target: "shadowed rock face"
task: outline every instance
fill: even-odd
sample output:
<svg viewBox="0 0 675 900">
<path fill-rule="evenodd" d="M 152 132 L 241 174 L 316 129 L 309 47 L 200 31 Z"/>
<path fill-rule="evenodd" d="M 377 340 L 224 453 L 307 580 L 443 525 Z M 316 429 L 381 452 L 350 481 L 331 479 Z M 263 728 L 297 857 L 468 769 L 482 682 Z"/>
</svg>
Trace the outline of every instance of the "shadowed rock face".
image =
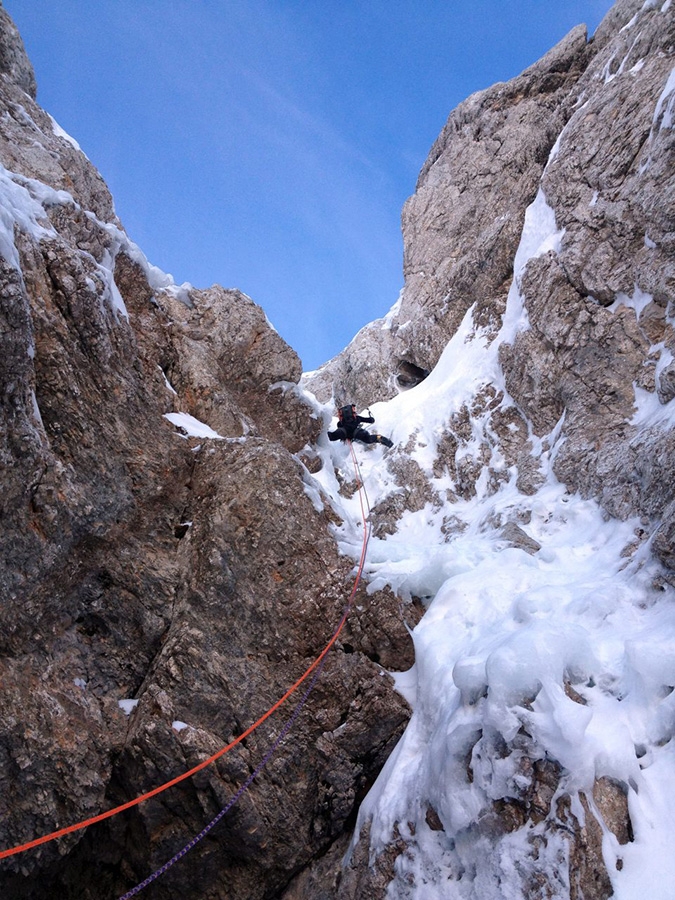
<svg viewBox="0 0 675 900">
<path fill-rule="evenodd" d="M 262 310 L 241 292 L 221 289 L 178 291 L 152 269 L 121 228 L 100 174 L 36 104 L 33 73 L 12 22 L 0 9 L 0 178 L 10 225 L 0 236 L 0 373 L 3 554 L 0 576 L 0 847 L 11 847 L 121 803 L 190 768 L 238 735 L 279 698 L 324 647 L 342 615 L 353 563 L 340 556 L 330 529 L 335 514 L 315 507 L 303 489 L 304 467 L 293 455 L 315 440 L 323 424 L 295 388 L 302 372 L 298 356 L 270 327 Z M 373 780 L 409 717 L 406 703 L 392 690 L 379 665 L 411 665 L 412 647 L 393 595 L 359 596 L 359 606 L 300 717 L 268 767 L 222 826 L 163 881 L 153 896 L 259 898 L 275 895 L 312 859 L 348 835 L 359 798 Z M 293 711 L 294 699 L 236 750 L 197 777 L 126 814 L 0 864 L 0 894 L 16 898 L 118 897 L 182 847 L 222 808 L 263 756 Z M 187 437 L 163 416 L 179 411 L 210 425 L 221 440 Z M 123 699 L 139 700 L 130 717 L 118 705 Z"/>
</svg>

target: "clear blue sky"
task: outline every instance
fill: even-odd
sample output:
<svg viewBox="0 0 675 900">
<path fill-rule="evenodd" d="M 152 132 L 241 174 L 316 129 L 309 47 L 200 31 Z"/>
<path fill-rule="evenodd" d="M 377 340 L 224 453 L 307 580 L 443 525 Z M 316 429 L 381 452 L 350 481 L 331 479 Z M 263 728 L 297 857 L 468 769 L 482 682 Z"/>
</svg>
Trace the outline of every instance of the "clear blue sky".
<svg viewBox="0 0 675 900">
<path fill-rule="evenodd" d="M 592 35 L 612 0 L 3 0 L 19 28 L 36 71 L 39 102 L 80 145 L 108 182 L 125 229 L 154 265 L 199 288 L 215 283 L 239 288 L 259 303 L 282 336 L 299 352 L 306 370 L 315 367 L 340 351 L 363 324 L 386 313 L 402 288 L 401 207 L 415 187 L 417 174 L 452 108 L 473 92 L 512 77 L 537 60 L 575 25 L 585 21 Z"/>
</svg>

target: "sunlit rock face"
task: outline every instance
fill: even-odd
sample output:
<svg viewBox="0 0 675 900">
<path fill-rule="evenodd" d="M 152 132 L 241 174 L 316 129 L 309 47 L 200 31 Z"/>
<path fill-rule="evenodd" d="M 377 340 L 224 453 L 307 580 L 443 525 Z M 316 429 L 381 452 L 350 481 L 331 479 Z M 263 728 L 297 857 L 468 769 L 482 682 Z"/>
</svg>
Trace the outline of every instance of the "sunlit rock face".
<svg viewBox="0 0 675 900">
<path fill-rule="evenodd" d="M 96 168 L 35 101 L 35 78 L 15 27 L 0 8 L 0 438 L 2 541 L 0 580 L 0 848 L 9 848 L 109 809 L 183 772 L 237 736 L 286 691 L 322 649 L 342 616 L 353 562 L 339 553 L 331 529 L 339 518 L 306 484 L 309 476 L 297 453 L 316 467 L 311 447 L 323 427 L 322 413 L 299 392 L 300 361 L 251 299 L 236 290 L 180 288 L 150 264 L 114 215 L 112 199 Z M 359 592 L 354 616 L 295 728 L 217 838 L 200 844 L 157 897 L 270 897 L 312 858 L 349 836 L 359 798 L 371 784 L 408 718 L 407 704 L 392 688 L 381 667 L 412 660 L 412 645 L 392 592 L 379 593 L 377 620 Z M 0 892 L 5 897 L 117 898 L 203 829 L 260 760 L 291 713 L 293 700 L 238 751 L 197 778 L 114 820 L 1 863 Z"/>
<path fill-rule="evenodd" d="M 452 112 L 421 171 L 414 194 L 405 205 L 402 218 L 404 245 L 404 288 L 396 306 L 386 318 L 364 328 L 346 350 L 307 380 L 320 399 L 329 399 L 332 390 L 354 397 L 359 404 L 393 396 L 408 383 L 398 372 L 401 362 L 428 371 L 434 367 L 451 335 L 455 332 L 468 308 L 476 304 L 476 317 L 485 323 L 497 323 L 504 306 L 513 274 L 513 259 L 520 240 L 525 209 L 535 197 L 546 161 L 578 98 L 577 83 L 593 55 L 584 27 L 580 25 L 534 66 L 515 79 L 472 95 Z"/>
<path fill-rule="evenodd" d="M 636 511 L 647 516 L 661 515 L 675 497 L 672 435 L 658 426 L 660 411 L 673 395 L 673 293 L 675 286 L 672 78 L 673 9 L 669 4 L 619 0 L 589 43 L 581 26 L 518 78 L 473 95 L 453 111 L 422 169 L 415 192 L 403 210 L 405 284 L 400 299 L 386 318 L 365 327 L 342 353 L 305 380 L 322 400 L 350 398 L 362 406 L 410 388 L 410 370 L 423 374 L 432 369 L 469 308 L 475 327 L 498 331 L 513 282 L 515 255 L 521 241 L 527 208 L 539 197 L 534 213 L 547 208 L 556 247 L 531 259 L 515 285 L 524 306 L 523 321 L 501 355 L 505 386 L 537 436 L 547 434 L 560 419 L 566 442 L 556 462 L 556 474 L 573 489 L 598 497 L 609 513 L 622 518 Z M 668 547 L 674 528 L 670 511 L 654 546 L 664 561 L 673 559 Z M 535 236 L 540 225 L 529 223 Z"/>
</svg>

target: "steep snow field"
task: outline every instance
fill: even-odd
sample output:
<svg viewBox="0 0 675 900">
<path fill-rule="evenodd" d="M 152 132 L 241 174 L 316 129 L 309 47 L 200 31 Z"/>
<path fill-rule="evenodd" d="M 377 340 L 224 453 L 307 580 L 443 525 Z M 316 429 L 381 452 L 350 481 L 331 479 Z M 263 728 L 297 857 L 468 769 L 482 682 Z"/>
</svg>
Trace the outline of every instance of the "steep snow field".
<svg viewBox="0 0 675 900">
<path fill-rule="evenodd" d="M 477 444 L 483 437 L 494 447 L 490 466 L 504 475 L 496 493 L 484 469 L 472 500 L 455 499 L 450 476 L 435 477 L 433 467 L 441 435 L 451 416 L 489 384 L 504 392 L 503 406 L 511 405 L 498 365 L 497 346 L 528 325 L 517 286 L 528 259 L 556 248 L 560 236 L 541 192 L 528 212 L 502 332 L 493 342 L 471 326 L 471 310 L 431 375 L 417 387 L 373 408 L 377 429 L 395 440 L 395 450 L 355 445 L 371 508 L 399 489 L 386 465 L 386 453 L 410 455 L 422 468 L 442 501 L 403 515 L 394 534 L 370 540 L 366 574 L 372 591 L 388 585 L 403 598 L 423 597 L 428 610 L 412 634 L 417 660 L 411 671 L 395 674 L 396 685 L 414 708 L 407 730 L 362 806 L 356 833 L 371 818 L 371 850 L 381 851 L 397 830 L 408 842 L 408 850 L 398 858 L 388 897 L 415 900 L 524 897 L 533 842 L 544 826 L 528 824 L 494 842 L 472 836 L 466 827 L 486 812 L 490 801 L 517 797 L 524 782 L 523 756 L 556 760 L 563 769 L 557 796 L 569 794 L 572 811 L 584 822 L 581 794 L 601 821 L 591 793 L 595 780 L 606 775 L 627 789 L 634 841 L 622 845 L 604 824 L 603 854 L 617 900 L 667 900 L 675 891 L 675 752 L 671 738 L 675 725 L 675 591 L 660 580 L 638 520 L 622 522 L 608 518 L 594 501 L 569 494 L 552 473 L 552 462 L 561 444 L 560 427 L 544 439 L 530 437 L 547 479 L 532 497 L 520 493 L 491 436 L 487 412 L 471 421 Z M 359 499 L 341 497 L 335 471 L 352 478 L 348 447 L 321 439 L 325 466 L 316 477 L 345 520 L 337 534 L 343 551 L 357 558 L 361 545 Z M 540 843 L 539 866 L 549 873 L 554 898 L 570 897 L 568 843 L 559 830 Z M 515 521 L 541 548 L 532 554 L 512 546 L 500 533 L 504 520 Z M 427 820 L 429 806 L 437 812 L 444 829 L 432 830 Z M 517 750 L 519 733 L 526 733 L 528 753 Z M 667 410 L 662 427 L 672 426 L 674 410 Z M 333 413 L 331 407 L 318 407 L 326 419 Z M 495 752 L 506 744 L 512 753 Z"/>
</svg>

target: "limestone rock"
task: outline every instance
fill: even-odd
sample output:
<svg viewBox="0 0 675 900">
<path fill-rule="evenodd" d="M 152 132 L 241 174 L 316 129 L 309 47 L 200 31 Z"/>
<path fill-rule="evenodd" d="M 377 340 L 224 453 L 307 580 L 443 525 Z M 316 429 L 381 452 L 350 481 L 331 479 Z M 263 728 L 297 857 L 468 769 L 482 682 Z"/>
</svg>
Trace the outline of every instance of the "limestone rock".
<svg viewBox="0 0 675 900">
<path fill-rule="evenodd" d="M 403 873 L 411 850 L 426 843 L 437 844 L 443 848 L 444 864 L 449 871 L 448 886 L 461 879 L 464 872 L 463 850 L 480 846 L 487 862 L 479 890 L 499 890 L 499 843 L 504 837 L 520 833 L 517 878 L 521 897 L 569 896 L 570 900 L 610 900 L 612 887 L 604 862 L 602 850 L 607 831 L 613 834 L 620 846 L 633 840 L 628 807 L 626 786 L 604 777 L 595 780 L 592 793 L 593 807 L 586 796 L 581 796 L 582 815 L 574 815 L 561 783 L 563 771 L 556 761 L 538 757 L 526 734 L 520 733 L 508 747 L 479 731 L 470 738 L 466 761 L 468 782 L 485 784 L 488 792 L 497 766 L 502 776 L 510 769 L 503 796 L 492 800 L 463 832 L 450 839 L 441 818 L 433 808 L 428 808 L 422 832 L 411 823 L 400 823 L 385 848 L 374 857 L 369 856 L 370 823 L 366 823 L 350 851 L 336 895 L 341 900 L 353 900 L 365 896 L 378 900 L 385 897 L 396 870 Z"/>
<path fill-rule="evenodd" d="M 35 100 L 37 90 L 34 72 L 32 65 L 26 54 L 23 42 L 13 22 L 4 9 L 0 5 L 0 75 L 4 76 Z"/>
<path fill-rule="evenodd" d="M 37 91 L 33 69 L 25 53 L 23 43 L 13 22 L 5 10 L 0 5 L 0 103 L 3 113 L 0 123 L 0 164 L 9 171 L 67 193 L 83 210 L 92 212 L 102 221 L 119 223 L 115 215 L 111 195 L 101 176 L 77 145 L 36 102 Z"/>
<path fill-rule="evenodd" d="M 664 564 L 672 557 L 667 547 L 672 526 L 672 438 L 666 426 L 646 427 L 634 418 L 639 401 L 644 406 L 654 396 L 664 406 L 672 400 L 673 306 L 675 283 L 673 163 L 672 93 L 668 93 L 675 25 L 671 6 L 618 0 L 589 43 L 581 26 L 516 79 L 475 94 L 455 109 L 431 151 L 403 215 L 405 286 L 389 316 L 365 327 L 339 356 L 305 379 L 321 398 L 348 396 L 360 404 L 390 397 L 412 385 L 407 373 L 431 371 L 469 308 L 475 328 L 495 337 L 501 324 L 526 208 L 540 189 L 561 236 L 560 249 L 531 258 L 517 286 L 528 324 L 499 349 L 505 384 L 514 406 L 503 404 L 491 411 L 491 426 L 506 465 L 516 465 L 519 490 L 532 494 L 542 479 L 532 443 L 500 421 L 514 409 L 542 440 L 559 428 L 555 473 L 573 491 L 598 498 L 609 514 L 622 518 L 637 514 L 649 517 L 661 529 L 654 548 Z M 456 423 L 448 422 L 436 464 L 452 474 L 457 495 L 468 499 L 485 466 L 496 476 L 487 446 L 471 458 L 459 452 L 462 439 Z M 661 485 L 652 475 L 658 459 Z"/>
<path fill-rule="evenodd" d="M 196 418 L 207 421 L 223 436 L 235 437 L 260 433 L 271 440 L 278 440 L 292 452 L 296 452 L 318 436 L 322 423 L 316 418 L 308 419 L 307 406 L 294 389 L 301 375 L 301 363 L 297 355 L 269 324 L 262 310 L 249 298 L 240 292 L 214 286 L 206 291 L 190 291 L 190 308 L 168 295 L 159 300 L 172 318 L 177 360 L 166 366 L 165 375 L 179 394 L 187 398 Z"/>
<path fill-rule="evenodd" d="M 8 847 L 127 800 L 208 757 L 263 713 L 308 666 L 340 620 L 351 564 L 339 554 L 331 529 L 336 515 L 304 493 L 305 467 L 317 467 L 314 442 L 323 424 L 297 391 L 300 362 L 246 295 L 216 286 L 186 293 L 157 278 L 117 222 L 108 190 L 94 167 L 36 104 L 32 71 L 9 17 L 0 9 L 0 155 L 9 187 L 29 210 L 3 243 L 0 264 L 0 381 L 3 547 L 0 618 L 0 845 Z M 573 491 L 598 498 L 609 517 L 642 517 L 642 533 L 670 580 L 675 579 L 675 438 L 668 414 L 673 398 L 675 252 L 671 73 L 675 6 L 618 0 L 590 42 L 581 26 L 516 79 L 471 96 L 451 114 L 403 211 L 405 289 L 390 315 L 362 330 L 344 352 L 305 380 L 320 397 L 366 404 L 412 387 L 430 373 L 463 320 L 499 350 L 500 376 L 439 424 L 432 475 L 450 485 L 442 498 L 421 467 L 396 450 L 386 459 L 398 487 L 371 515 L 377 535 L 392 534 L 403 511 L 465 502 L 511 478 L 521 495 L 533 494 L 541 482 L 541 454 L 554 454 L 556 476 Z M 428 806 L 422 836 L 402 820 L 382 853 L 372 860 L 368 822 L 357 836 L 342 873 L 338 869 L 359 807 L 410 713 L 383 670 L 413 663 L 408 626 L 421 614 L 418 604 L 403 611 L 392 593 L 359 591 L 353 613 L 308 701 L 273 760 L 212 836 L 162 883 L 160 896 L 240 900 L 381 897 L 415 841 L 444 840 L 441 813 Z M 569 860 L 579 874 L 570 897 L 600 900 L 610 897 L 596 808 L 620 845 L 633 839 L 624 785 L 599 779 L 583 823 L 562 790 L 560 764 L 542 756 L 523 731 L 508 745 L 489 732 L 468 729 L 457 762 L 467 781 L 485 783 L 486 806 L 461 836 L 493 854 L 504 836 L 526 828 L 529 835 L 522 871 L 523 896 L 549 896 L 564 889 Z M 288 707 L 268 720 L 233 753 L 146 805 L 0 867 L 0 891 L 16 899 L 116 897 L 166 860 L 218 813 L 259 763 L 292 713 Z M 556 247 L 533 254 L 514 284 L 514 261 L 529 206 L 538 196 L 555 219 Z M 538 552 L 516 503 L 485 524 L 509 547 Z M 165 418 L 187 413 L 217 432 L 213 439 L 193 438 Z M 521 325 L 504 337 L 506 300 L 522 306 Z M 495 764 L 508 773 L 502 795 L 488 788 Z M 467 524 L 449 512 L 440 529 L 448 539 Z M 447 848 L 461 866 L 461 844 Z M 565 685 L 570 702 L 581 702 L 572 685 Z"/>
<path fill-rule="evenodd" d="M 340 555 L 331 530 L 336 514 L 314 505 L 304 490 L 305 470 L 294 454 L 307 449 L 323 425 L 297 389 L 301 363 L 248 296 L 218 287 L 184 292 L 154 271 L 117 222 L 108 190 L 90 162 L 35 103 L 31 72 L 12 22 L 0 9 L 0 156 L 8 225 L 0 241 L 0 462 L 2 469 L 3 566 L 0 570 L 0 720 L 0 847 L 8 848 L 96 814 L 162 783 L 222 747 L 276 701 L 322 650 L 342 615 L 352 564 Z M 358 607 L 293 729 L 215 839 L 194 849 L 191 863 L 161 885 L 163 897 L 261 898 L 279 892 L 310 860 L 346 842 L 359 799 L 374 779 L 410 715 L 406 704 L 392 689 L 379 661 L 412 663 L 412 645 L 395 597 L 386 591 L 372 597 L 359 592 Z M 106 823 L 2 862 L 0 892 L 18 899 L 118 897 L 200 832 L 262 758 L 291 714 L 301 692 L 230 756 L 157 799 Z M 192 438 L 165 418 L 171 414 L 187 414 L 211 429 L 211 439 Z"/>
<path fill-rule="evenodd" d="M 523 550 L 529 554 L 534 556 L 541 547 L 539 543 L 528 535 L 521 527 L 514 522 L 510 522 L 502 527 L 500 534 L 503 539 L 512 547 Z"/>
<path fill-rule="evenodd" d="M 586 30 L 580 25 L 538 63 L 510 82 L 499 84 L 471 96 L 452 112 L 420 173 L 415 194 L 407 201 L 402 215 L 405 283 L 399 302 L 390 316 L 363 329 L 344 352 L 307 379 L 308 386 L 322 399 L 349 395 L 358 406 L 394 396 L 397 390 L 396 370 L 402 360 L 423 370 L 432 370 L 447 342 L 472 304 L 477 304 L 476 321 L 495 325 L 503 308 L 512 275 L 513 258 L 520 238 L 525 207 L 533 200 L 551 148 L 570 115 L 576 98 L 575 85 L 593 52 L 586 42 Z"/>
<path fill-rule="evenodd" d="M 661 459 L 667 472 L 671 437 L 663 430 L 642 428 L 633 423 L 638 388 L 668 403 L 668 371 L 656 383 L 654 373 L 661 352 L 671 352 L 675 339 L 670 317 L 675 275 L 670 237 L 674 226 L 672 165 L 674 142 L 672 129 L 660 127 L 665 105 L 662 94 L 672 68 L 669 56 L 675 30 L 672 12 L 626 2 L 617 4 L 599 36 L 607 42 L 578 81 L 579 103 L 559 138 L 558 147 L 543 176 L 542 189 L 555 214 L 557 228 L 565 229 L 560 252 L 531 262 L 522 286 L 530 325 L 502 355 L 508 388 L 539 434 L 549 431 L 564 411 L 565 442 L 555 465 L 558 476 L 574 490 L 599 498 L 609 513 L 623 518 L 636 513 L 659 516 L 674 498 L 668 476 L 657 491 L 652 480 L 641 478 L 647 458 Z M 609 38 L 609 21 L 634 22 Z"/>
</svg>

